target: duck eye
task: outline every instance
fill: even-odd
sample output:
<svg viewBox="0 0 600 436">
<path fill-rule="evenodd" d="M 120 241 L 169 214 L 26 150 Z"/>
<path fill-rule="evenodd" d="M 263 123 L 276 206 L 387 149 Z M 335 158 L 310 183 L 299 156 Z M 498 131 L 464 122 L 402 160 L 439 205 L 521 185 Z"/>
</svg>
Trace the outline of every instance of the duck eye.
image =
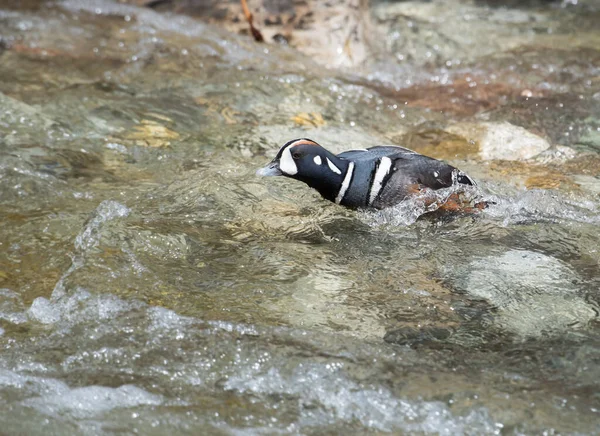
<svg viewBox="0 0 600 436">
<path fill-rule="evenodd" d="M 292 156 L 295 159 L 299 159 L 301 156 L 302 155 L 298 152 L 294 152 L 293 151 Z"/>
</svg>

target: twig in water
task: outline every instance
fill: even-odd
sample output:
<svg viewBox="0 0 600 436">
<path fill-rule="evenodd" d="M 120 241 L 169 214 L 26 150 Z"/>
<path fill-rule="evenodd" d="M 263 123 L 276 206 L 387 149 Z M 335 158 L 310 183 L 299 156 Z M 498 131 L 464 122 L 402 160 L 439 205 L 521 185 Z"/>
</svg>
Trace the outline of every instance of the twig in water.
<svg viewBox="0 0 600 436">
<path fill-rule="evenodd" d="M 246 0 L 239 0 L 241 1 L 241 5 L 243 9 L 244 14 L 249 24 L 251 32 L 256 42 L 264 42 L 264 39 L 261 33 L 258 29 L 254 27 L 253 22 L 253 16 L 248 7 Z"/>
</svg>

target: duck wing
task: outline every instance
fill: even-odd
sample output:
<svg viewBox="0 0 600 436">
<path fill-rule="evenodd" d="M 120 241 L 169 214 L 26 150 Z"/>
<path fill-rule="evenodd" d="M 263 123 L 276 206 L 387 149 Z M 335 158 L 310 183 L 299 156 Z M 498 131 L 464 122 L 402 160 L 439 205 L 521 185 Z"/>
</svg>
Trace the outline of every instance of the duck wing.
<svg viewBox="0 0 600 436">
<path fill-rule="evenodd" d="M 408 196 L 417 194 L 427 189 L 436 190 L 450 187 L 456 183 L 467 185 L 475 185 L 474 181 L 466 174 L 451 165 L 439 160 L 418 154 L 414 152 L 408 153 L 403 150 L 397 154 L 385 156 L 391 160 L 390 170 L 382 181 L 382 188 L 371 205 L 376 208 L 381 208 L 398 203 Z"/>
<path fill-rule="evenodd" d="M 353 161 L 359 161 L 372 160 L 384 157 L 391 157 L 415 154 L 419 154 L 404 147 L 389 145 L 391 146 L 377 146 L 366 149 L 358 149 L 345 151 L 337 155 L 337 157 Z"/>
<path fill-rule="evenodd" d="M 367 149 L 349 150 L 337 155 L 337 157 L 356 162 L 372 161 L 378 163 L 385 156 L 393 161 L 387 182 L 394 181 L 388 179 L 395 178 L 400 182 L 415 184 L 432 189 L 439 189 L 449 187 L 455 182 L 468 185 L 475 185 L 474 181 L 461 171 L 450 165 L 437 159 L 422 155 L 412 150 L 403 147 L 390 145 L 372 147 Z"/>
</svg>

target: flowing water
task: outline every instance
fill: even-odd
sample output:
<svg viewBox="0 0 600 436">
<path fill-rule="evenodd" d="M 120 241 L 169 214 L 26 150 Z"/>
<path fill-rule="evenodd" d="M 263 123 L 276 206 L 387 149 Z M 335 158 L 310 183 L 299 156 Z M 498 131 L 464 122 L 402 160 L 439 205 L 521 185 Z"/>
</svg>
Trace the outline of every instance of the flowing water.
<svg viewBox="0 0 600 436">
<path fill-rule="evenodd" d="M 290 47 L 258 44 L 188 17 L 105 1 L 13 1 L 0 4 L 0 420 L 3 434 L 382 434 L 600 434 L 600 30 L 600 4 L 590 1 L 500 3 L 479 1 L 375 3 L 371 11 L 374 21 L 385 28 L 388 54 L 350 71 L 326 68 Z M 322 200 L 315 192 L 292 180 L 256 178 L 255 170 L 269 161 L 282 143 L 297 137 L 311 137 L 334 151 L 394 142 L 449 161 L 479 181 L 478 194 L 494 203 L 479 215 L 417 219 L 418 201 L 377 213 L 348 211 Z"/>
</svg>

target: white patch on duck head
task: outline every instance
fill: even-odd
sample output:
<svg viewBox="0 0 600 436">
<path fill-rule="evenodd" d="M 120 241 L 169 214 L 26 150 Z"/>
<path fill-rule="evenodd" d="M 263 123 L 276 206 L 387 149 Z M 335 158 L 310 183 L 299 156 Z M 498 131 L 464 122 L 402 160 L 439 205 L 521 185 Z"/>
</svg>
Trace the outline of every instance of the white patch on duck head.
<svg viewBox="0 0 600 436">
<path fill-rule="evenodd" d="M 313 160 L 315 164 L 320 166 L 322 164 L 322 160 L 320 156 L 318 156 L 318 155 L 314 157 Z"/>
<path fill-rule="evenodd" d="M 326 159 L 328 166 L 330 169 L 332 171 L 337 174 L 342 174 L 341 170 L 328 158 L 326 156 Z"/>
<path fill-rule="evenodd" d="M 293 158 L 290 150 L 291 146 L 287 146 L 283 151 L 280 158 L 279 167 L 280 171 L 286 175 L 292 176 L 298 173 L 298 169 L 296 164 Z"/>
</svg>

